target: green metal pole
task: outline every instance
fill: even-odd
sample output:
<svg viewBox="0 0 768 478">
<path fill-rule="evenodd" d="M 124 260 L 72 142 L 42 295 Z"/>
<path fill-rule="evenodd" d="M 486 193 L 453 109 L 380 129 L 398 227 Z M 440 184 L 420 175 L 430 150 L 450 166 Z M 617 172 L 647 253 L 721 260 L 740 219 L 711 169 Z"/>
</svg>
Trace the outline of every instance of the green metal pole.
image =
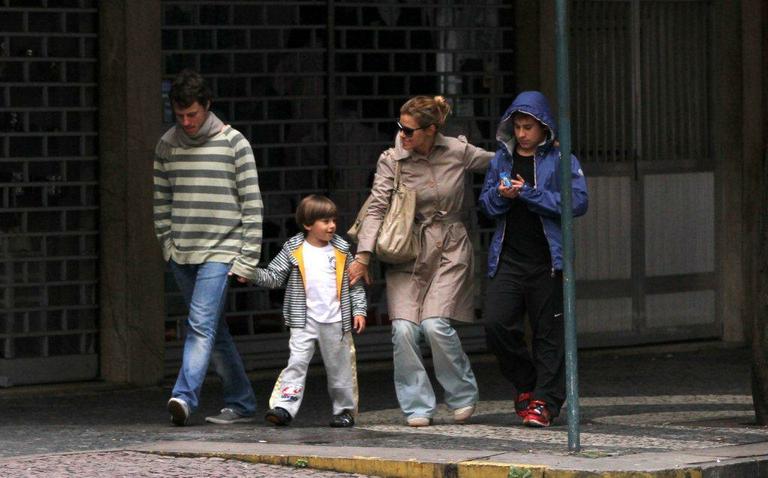
<svg viewBox="0 0 768 478">
<path fill-rule="evenodd" d="M 561 219 L 563 239 L 563 276 L 566 382 L 568 428 L 568 451 L 580 451 L 579 423 L 580 418 L 578 390 L 577 334 L 575 307 L 575 289 L 572 200 L 571 165 L 571 144 L 569 56 L 568 0 L 556 0 L 556 58 L 557 92 L 560 131 L 558 136 L 560 144 Z"/>
</svg>

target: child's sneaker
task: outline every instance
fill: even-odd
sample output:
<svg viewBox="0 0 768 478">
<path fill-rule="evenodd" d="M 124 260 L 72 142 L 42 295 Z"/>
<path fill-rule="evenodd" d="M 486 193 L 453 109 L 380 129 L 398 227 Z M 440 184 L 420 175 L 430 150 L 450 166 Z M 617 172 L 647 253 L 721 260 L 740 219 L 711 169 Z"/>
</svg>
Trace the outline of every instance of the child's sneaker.
<svg viewBox="0 0 768 478">
<path fill-rule="evenodd" d="M 523 424 L 530 427 L 549 427 L 551 423 L 550 415 L 545 402 L 538 400 L 530 401 L 529 407 L 523 421 Z"/>
<path fill-rule="evenodd" d="M 515 400 L 515 406 L 516 414 L 524 419 L 527 414 L 529 405 L 533 397 L 532 392 L 524 392 L 518 394 Z"/>
<path fill-rule="evenodd" d="M 186 425 L 189 419 L 190 413 L 189 407 L 185 401 L 179 398 L 174 397 L 169 400 L 167 404 L 167 409 L 171 416 L 171 422 L 177 426 L 182 426 Z"/>
<path fill-rule="evenodd" d="M 278 426 L 285 426 L 289 425 L 292 420 L 290 413 L 286 410 L 280 407 L 276 407 L 267 411 L 265 418 L 268 422 Z"/>
<path fill-rule="evenodd" d="M 330 427 L 339 428 L 345 428 L 354 426 L 354 418 L 348 410 L 344 410 L 343 412 L 337 415 L 334 415 L 329 423 Z"/>
</svg>

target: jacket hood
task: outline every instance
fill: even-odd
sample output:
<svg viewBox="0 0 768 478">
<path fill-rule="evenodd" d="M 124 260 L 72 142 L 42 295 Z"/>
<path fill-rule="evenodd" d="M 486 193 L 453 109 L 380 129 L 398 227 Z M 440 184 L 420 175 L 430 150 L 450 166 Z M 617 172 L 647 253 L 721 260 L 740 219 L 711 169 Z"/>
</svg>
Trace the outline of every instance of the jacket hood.
<svg viewBox="0 0 768 478">
<path fill-rule="evenodd" d="M 524 91 L 518 95 L 502 116 L 497 131 L 497 140 L 505 145 L 509 151 L 513 151 L 515 139 L 512 118 L 513 114 L 518 112 L 527 114 L 533 117 L 548 128 L 547 137 L 544 144 L 551 144 L 554 140 L 557 134 L 557 126 L 547 99 L 540 91 Z"/>
</svg>

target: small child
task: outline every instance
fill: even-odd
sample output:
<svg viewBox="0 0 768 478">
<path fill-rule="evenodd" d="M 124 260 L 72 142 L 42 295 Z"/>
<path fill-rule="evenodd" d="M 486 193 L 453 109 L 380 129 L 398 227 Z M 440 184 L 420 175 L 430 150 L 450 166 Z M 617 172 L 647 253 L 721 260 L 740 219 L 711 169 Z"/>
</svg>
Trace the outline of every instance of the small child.
<svg viewBox="0 0 768 478">
<path fill-rule="evenodd" d="M 359 334 L 365 329 L 367 302 L 362 280 L 350 288 L 348 267 L 353 259 L 348 243 L 335 234 L 337 207 L 329 198 L 312 194 L 301 201 L 296 212 L 296 222 L 307 231 L 290 238 L 266 268 L 257 269 L 251 280 L 258 285 L 272 289 L 286 287 L 283 311 L 286 326 L 290 328 L 290 355 L 287 366 L 279 375 L 269 402 L 270 408 L 265 417 L 267 421 L 280 426 L 288 425 L 296 415 L 302 402 L 308 367 L 317 343 L 320 349 L 327 375 L 327 387 L 333 403 L 333 414 L 330 427 L 352 427 L 357 409 L 357 382 L 354 344 L 351 334 L 352 327 Z"/>
</svg>

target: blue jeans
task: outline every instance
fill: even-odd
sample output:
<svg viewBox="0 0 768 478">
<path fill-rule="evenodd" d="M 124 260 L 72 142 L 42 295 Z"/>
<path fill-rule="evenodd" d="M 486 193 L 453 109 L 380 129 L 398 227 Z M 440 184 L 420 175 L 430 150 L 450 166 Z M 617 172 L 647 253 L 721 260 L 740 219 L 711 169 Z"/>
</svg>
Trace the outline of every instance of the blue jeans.
<svg viewBox="0 0 768 478">
<path fill-rule="evenodd" d="M 178 377 L 172 392 L 172 397 L 184 400 L 193 412 L 198 407 L 200 394 L 210 361 L 215 372 L 222 380 L 225 406 L 244 416 L 254 415 L 256 410 L 256 399 L 250 382 L 245 372 L 241 358 L 236 348 L 223 315 L 228 287 L 228 273 L 231 266 L 226 263 L 210 262 L 199 264 L 179 264 L 171 260 L 170 265 L 189 310 L 186 326 L 186 337 L 184 345 L 182 364 Z"/>
<path fill-rule="evenodd" d="M 468 358 L 462 348 L 458 334 L 446 318 L 429 318 L 417 324 L 402 319 L 392 320 L 392 338 L 394 349 L 394 377 L 396 393 L 401 409 L 407 418 L 416 417 L 424 417 L 431 418 L 436 413 L 436 398 L 424 365 L 419 344 L 420 340 L 423 336 L 431 349 L 436 378 L 443 387 L 445 402 L 453 410 L 476 403 L 479 398 L 478 387 Z"/>
</svg>

